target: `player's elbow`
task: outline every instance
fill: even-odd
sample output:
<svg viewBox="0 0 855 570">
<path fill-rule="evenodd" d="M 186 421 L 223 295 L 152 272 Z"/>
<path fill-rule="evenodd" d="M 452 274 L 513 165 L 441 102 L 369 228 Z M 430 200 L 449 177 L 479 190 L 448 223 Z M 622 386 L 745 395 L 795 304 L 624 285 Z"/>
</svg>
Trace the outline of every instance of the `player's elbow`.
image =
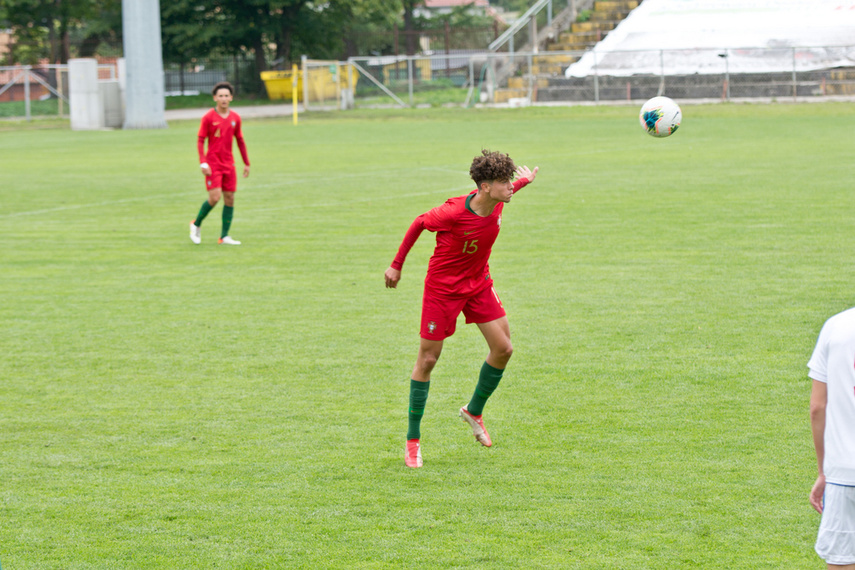
<svg viewBox="0 0 855 570">
<path fill-rule="evenodd" d="M 812 422 L 824 420 L 826 411 L 826 402 L 811 402 L 809 410 L 810 418 Z"/>
</svg>

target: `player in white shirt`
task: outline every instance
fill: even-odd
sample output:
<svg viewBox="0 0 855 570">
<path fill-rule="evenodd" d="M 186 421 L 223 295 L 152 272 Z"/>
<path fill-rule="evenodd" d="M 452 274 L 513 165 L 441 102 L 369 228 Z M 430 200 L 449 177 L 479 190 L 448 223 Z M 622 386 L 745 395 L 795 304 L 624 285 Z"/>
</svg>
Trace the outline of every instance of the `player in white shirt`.
<svg viewBox="0 0 855 570">
<path fill-rule="evenodd" d="M 818 476 L 809 496 L 811 505 L 822 514 L 815 550 L 826 562 L 829 569 L 855 570 L 855 307 L 827 319 L 819 335 L 818 341 L 808 365 L 812 386 L 810 409 L 811 424 L 818 465 Z"/>
</svg>

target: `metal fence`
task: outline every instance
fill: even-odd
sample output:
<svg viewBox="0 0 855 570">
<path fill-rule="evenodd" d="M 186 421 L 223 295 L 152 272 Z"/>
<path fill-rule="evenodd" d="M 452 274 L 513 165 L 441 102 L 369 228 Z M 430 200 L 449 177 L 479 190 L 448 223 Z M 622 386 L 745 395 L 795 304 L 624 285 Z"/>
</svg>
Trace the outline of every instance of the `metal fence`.
<svg viewBox="0 0 855 570">
<path fill-rule="evenodd" d="M 643 100 L 661 94 L 680 99 L 710 100 L 757 99 L 819 99 L 837 96 L 855 96 L 855 46 L 836 46 L 827 48 L 771 48 L 688 50 L 661 50 L 622 52 L 581 52 L 541 51 L 537 53 L 454 53 L 430 56 L 350 58 L 347 63 L 357 68 L 361 76 L 354 94 L 354 106 L 393 104 L 404 106 L 434 105 L 594 103 Z M 566 69 L 584 56 L 594 61 L 585 74 L 578 77 L 565 77 Z M 804 54 L 825 53 L 826 67 L 816 57 L 806 58 Z M 618 55 L 627 63 L 623 69 L 613 63 Z M 606 71 L 604 61 L 612 63 Z"/>
<path fill-rule="evenodd" d="M 44 64 L 35 66 L 8 66 L 0 67 L 0 118 L 21 117 L 29 121 L 34 115 L 43 116 L 65 116 L 69 115 L 68 100 L 69 87 L 68 66 L 63 64 Z M 117 67 L 113 64 L 98 65 L 99 80 L 115 80 L 117 76 Z"/>
<path fill-rule="evenodd" d="M 494 41 L 499 37 L 504 28 L 495 20 L 492 26 L 483 27 L 453 27 L 446 21 L 444 27 L 408 31 L 396 28 L 386 31 L 352 32 L 348 40 L 355 46 L 360 46 L 361 50 L 350 53 L 380 53 L 388 55 L 404 55 L 408 53 L 408 46 L 414 52 L 425 54 L 440 53 L 450 50 L 473 49 L 480 49 Z"/>
<path fill-rule="evenodd" d="M 245 56 L 236 56 L 229 58 L 214 58 L 210 59 L 196 58 L 184 63 L 176 62 L 164 62 L 164 86 L 167 96 L 199 94 L 209 94 L 214 85 L 222 81 L 229 81 L 234 87 L 237 94 L 248 95 L 264 95 L 264 89 L 256 63 L 252 58 Z"/>
<path fill-rule="evenodd" d="M 68 66 L 64 64 L 45 64 L 34 66 L 14 66 L 0 67 L 0 118 L 24 118 L 29 121 L 34 116 L 69 116 L 68 91 L 69 86 Z M 247 58 L 231 58 L 227 59 L 200 59 L 191 64 L 164 64 L 164 82 L 167 96 L 183 94 L 208 94 L 218 81 L 231 81 L 238 93 L 265 96 L 264 86 L 256 69 L 254 61 Z M 116 62 L 98 65 L 99 80 L 116 80 L 118 75 Z"/>
<path fill-rule="evenodd" d="M 196 62 L 193 67 L 165 66 L 166 92 L 181 93 L 196 91 L 207 93 L 216 82 L 225 79 L 240 87 L 238 92 L 282 97 L 284 101 L 291 101 L 291 81 L 297 79 L 298 97 L 307 109 L 334 108 L 344 109 L 375 106 L 444 106 L 564 104 L 639 101 L 661 94 L 681 100 L 818 100 L 840 97 L 855 99 L 855 46 L 838 46 L 823 48 L 771 48 L 623 51 L 580 51 L 500 52 L 449 50 L 435 55 L 355 57 L 343 62 L 303 59 L 295 79 L 289 71 L 278 72 L 275 81 L 264 85 L 252 61 L 242 59 Z M 0 116 L 67 115 L 67 65 L 0 67 Z M 103 80 L 117 77 L 115 65 L 104 65 L 98 68 Z M 570 77 L 564 72 L 572 65 Z"/>
</svg>

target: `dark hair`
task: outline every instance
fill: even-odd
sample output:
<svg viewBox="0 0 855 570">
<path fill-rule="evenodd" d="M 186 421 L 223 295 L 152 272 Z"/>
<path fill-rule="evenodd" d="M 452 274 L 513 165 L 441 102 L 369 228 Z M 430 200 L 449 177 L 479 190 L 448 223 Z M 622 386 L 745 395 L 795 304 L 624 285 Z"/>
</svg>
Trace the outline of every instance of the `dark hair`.
<svg viewBox="0 0 855 570">
<path fill-rule="evenodd" d="M 481 155 L 474 158 L 469 172 L 471 177 L 479 187 L 482 182 L 500 180 L 505 181 L 509 181 L 514 177 L 515 166 L 513 160 L 506 154 L 490 151 L 485 149 L 481 151 Z"/>
<path fill-rule="evenodd" d="M 231 83 L 227 82 L 228 81 L 224 81 L 218 83 L 214 86 L 212 91 L 212 95 L 215 96 L 219 90 L 224 88 L 229 90 L 230 94 L 234 95 L 234 89 Z"/>
</svg>

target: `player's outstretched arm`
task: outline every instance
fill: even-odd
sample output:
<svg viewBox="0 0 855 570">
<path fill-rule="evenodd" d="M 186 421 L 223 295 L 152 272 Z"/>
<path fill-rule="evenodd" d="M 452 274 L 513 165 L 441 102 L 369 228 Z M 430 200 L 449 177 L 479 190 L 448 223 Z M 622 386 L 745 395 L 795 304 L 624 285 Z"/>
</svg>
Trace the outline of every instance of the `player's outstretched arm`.
<svg viewBox="0 0 855 570">
<path fill-rule="evenodd" d="M 390 267 L 385 271 L 384 277 L 385 277 L 386 288 L 396 288 L 399 281 L 401 277 L 401 271 Z"/>
<path fill-rule="evenodd" d="M 524 166 L 518 166 L 515 171 L 518 180 L 522 179 L 526 179 L 529 183 L 533 182 L 537 174 L 539 167 L 535 167 L 533 171 L 528 168 L 529 167 L 522 165 Z"/>
<path fill-rule="evenodd" d="M 401 270 L 408 253 L 415 243 L 420 235 L 425 229 L 424 221 L 426 213 L 415 218 L 415 219 L 407 231 L 396 256 L 389 268 L 384 272 L 386 288 L 396 288 L 401 276 Z"/>
</svg>

